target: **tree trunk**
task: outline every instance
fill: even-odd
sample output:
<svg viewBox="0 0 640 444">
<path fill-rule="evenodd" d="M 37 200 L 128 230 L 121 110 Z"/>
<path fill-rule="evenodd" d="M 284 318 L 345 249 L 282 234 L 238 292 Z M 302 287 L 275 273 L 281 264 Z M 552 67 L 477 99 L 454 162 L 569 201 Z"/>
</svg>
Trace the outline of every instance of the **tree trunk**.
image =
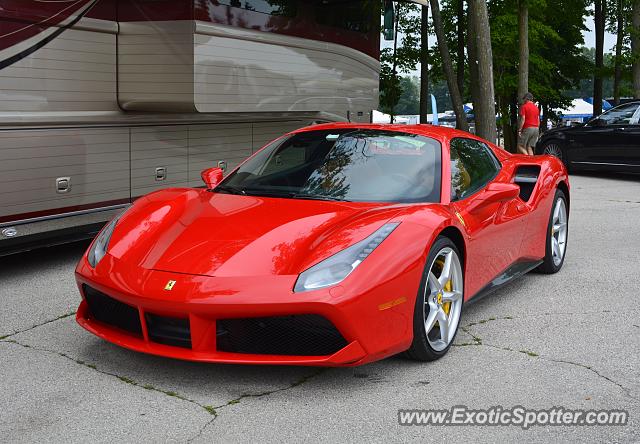
<svg viewBox="0 0 640 444">
<path fill-rule="evenodd" d="M 598 117 L 602 112 L 603 90 L 603 84 L 604 50 L 605 18 L 604 10 L 605 6 L 605 0 L 595 0 L 594 3 L 595 40 L 595 66 L 594 81 L 593 104 L 593 115 Z"/>
<path fill-rule="evenodd" d="M 398 83 L 397 66 L 397 59 L 398 29 L 399 18 L 400 12 L 399 7 L 396 11 L 395 21 L 394 28 L 394 37 L 393 56 L 392 75 L 392 79 L 394 83 L 394 87 Z M 393 124 L 395 119 L 395 105 L 390 110 L 390 123 Z"/>
<path fill-rule="evenodd" d="M 421 29 L 421 54 L 420 58 L 421 66 L 420 75 L 421 79 L 420 86 L 420 123 L 426 124 L 428 122 L 427 118 L 428 114 L 429 94 L 429 85 L 428 44 L 428 6 L 422 6 Z"/>
<path fill-rule="evenodd" d="M 457 80 L 458 88 L 462 96 L 464 97 L 465 52 L 465 15 L 464 0 L 458 0 L 457 4 L 458 8 L 457 13 L 457 65 L 456 69 L 457 73 Z"/>
<path fill-rule="evenodd" d="M 614 85 L 614 102 L 616 106 L 620 104 L 620 88 L 622 73 L 622 53 L 624 37 L 625 27 L 623 4 L 623 0 L 617 0 L 617 6 L 616 10 L 617 18 L 617 34 L 616 49 L 615 62 Z"/>
<path fill-rule="evenodd" d="M 471 18 L 472 14 L 470 3 L 467 7 L 467 52 L 469 68 L 471 101 L 473 102 L 474 116 L 479 102 L 478 75 L 477 55 L 474 22 Z"/>
<path fill-rule="evenodd" d="M 476 134 L 495 144 L 497 136 L 495 102 L 493 74 L 492 46 L 491 41 L 490 27 L 488 15 L 487 3 L 483 0 L 469 0 L 472 14 L 469 18 L 474 21 L 473 27 L 475 32 L 477 64 L 478 72 L 478 103 L 474 106 L 476 125 Z"/>
<path fill-rule="evenodd" d="M 443 68 L 447 83 L 454 110 L 456 116 L 457 128 L 464 131 L 468 131 L 469 127 L 464 109 L 461 93 L 458 87 L 448 46 L 440 13 L 439 0 L 430 0 L 435 31 L 442 60 Z"/>
<path fill-rule="evenodd" d="M 633 80 L 634 98 L 640 99 L 640 0 L 633 0 L 632 24 L 633 28 L 632 30 L 631 41 L 633 60 L 633 66 L 632 70 L 633 74 Z"/>
<path fill-rule="evenodd" d="M 522 100 L 523 96 L 529 91 L 529 47 L 528 14 L 528 0 L 519 0 L 519 57 L 518 80 L 518 101 Z"/>
</svg>

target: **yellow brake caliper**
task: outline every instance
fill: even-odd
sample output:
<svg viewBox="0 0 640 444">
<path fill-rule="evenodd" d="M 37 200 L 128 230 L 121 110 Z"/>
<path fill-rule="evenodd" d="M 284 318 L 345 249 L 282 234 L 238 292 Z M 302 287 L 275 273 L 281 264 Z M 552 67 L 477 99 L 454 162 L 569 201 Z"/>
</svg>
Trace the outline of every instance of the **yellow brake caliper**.
<svg viewBox="0 0 640 444">
<path fill-rule="evenodd" d="M 444 302 L 442 306 L 445 313 L 448 315 L 450 311 L 451 307 L 451 302 Z M 451 292 L 452 290 L 453 285 L 452 284 L 452 280 L 450 279 L 445 285 L 443 289 L 447 292 Z"/>
<path fill-rule="evenodd" d="M 447 292 L 452 292 L 453 288 L 452 280 L 451 279 L 444 285 L 443 290 Z M 451 307 L 451 302 L 444 302 L 442 305 L 443 311 L 448 315 L 450 311 Z M 436 262 L 442 268 L 444 265 L 444 260 L 440 259 Z"/>
</svg>

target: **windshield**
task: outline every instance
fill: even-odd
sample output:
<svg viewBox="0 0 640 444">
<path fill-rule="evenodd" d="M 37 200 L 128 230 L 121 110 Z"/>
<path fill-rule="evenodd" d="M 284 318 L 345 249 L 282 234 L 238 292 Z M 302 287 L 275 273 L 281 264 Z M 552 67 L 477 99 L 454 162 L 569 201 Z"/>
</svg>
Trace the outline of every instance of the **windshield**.
<svg viewBox="0 0 640 444">
<path fill-rule="evenodd" d="M 341 129 L 332 131 L 322 130 L 298 133 L 275 141 L 229 176 L 216 188 L 215 192 L 294 198 L 372 202 L 440 202 L 441 146 L 439 142 L 430 138 L 401 132 L 358 129 Z"/>
<path fill-rule="evenodd" d="M 640 102 L 632 102 L 634 103 L 625 104 L 609 110 L 592 120 L 589 124 L 598 126 L 607 125 L 623 125 L 638 124 L 638 117 L 634 115 L 638 109 Z"/>
</svg>

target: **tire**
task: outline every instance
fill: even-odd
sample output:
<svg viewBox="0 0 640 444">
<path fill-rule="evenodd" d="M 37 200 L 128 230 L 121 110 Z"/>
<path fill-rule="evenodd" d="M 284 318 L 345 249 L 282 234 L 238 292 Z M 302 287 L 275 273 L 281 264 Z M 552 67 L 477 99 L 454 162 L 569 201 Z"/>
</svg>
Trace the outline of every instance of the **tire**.
<svg viewBox="0 0 640 444">
<path fill-rule="evenodd" d="M 464 277 L 460 254 L 454 243 L 448 238 L 441 236 L 436 239 L 431 249 L 428 256 L 414 307 L 413 328 L 413 341 L 411 347 L 405 352 L 405 356 L 411 359 L 421 361 L 434 361 L 444 356 L 449 350 L 457 333 L 462 312 L 464 293 L 463 289 Z M 449 272 L 447 277 L 443 275 L 449 260 Z M 445 329 L 440 329 L 440 322 L 445 323 L 449 327 Z M 427 331 L 427 322 L 432 326 Z M 441 284 L 440 280 L 445 280 L 445 285 Z"/>
<path fill-rule="evenodd" d="M 545 239 L 545 256 L 543 262 L 536 270 L 545 274 L 553 274 L 558 272 L 562 268 L 566 255 L 566 250 L 569 231 L 568 227 L 569 209 L 566 196 L 563 191 L 558 189 L 555 194 L 553 205 L 550 214 Z"/>
<path fill-rule="evenodd" d="M 562 143 L 557 140 L 550 140 L 543 144 L 540 150 L 540 154 L 545 155 L 552 155 L 556 157 L 561 160 L 567 169 L 569 169 L 568 159 L 566 151 Z"/>
</svg>

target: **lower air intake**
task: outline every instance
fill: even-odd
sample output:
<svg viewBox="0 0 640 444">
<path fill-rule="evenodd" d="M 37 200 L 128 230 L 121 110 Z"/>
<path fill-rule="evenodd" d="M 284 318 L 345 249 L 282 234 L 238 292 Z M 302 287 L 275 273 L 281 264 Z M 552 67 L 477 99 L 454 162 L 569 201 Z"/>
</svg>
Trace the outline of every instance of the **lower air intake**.
<svg viewBox="0 0 640 444">
<path fill-rule="evenodd" d="M 191 349 L 191 342 L 190 325 L 188 319 L 165 317 L 147 313 L 145 317 L 149 339 L 154 342 L 162 344 Z"/>
<path fill-rule="evenodd" d="M 121 329 L 137 335 L 142 336 L 142 328 L 138 310 L 134 307 L 116 300 L 97 290 L 84 284 L 83 288 L 85 299 L 88 305 L 90 315 L 98 321 Z"/>
<path fill-rule="evenodd" d="M 324 356 L 333 354 L 346 346 L 347 342 L 331 322 L 319 315 L 293 315 L 277 317 L 234 319 L 217 320 L 217 350 L 224 352 L 251 354 L 299 356 Z"/>
</svg>

